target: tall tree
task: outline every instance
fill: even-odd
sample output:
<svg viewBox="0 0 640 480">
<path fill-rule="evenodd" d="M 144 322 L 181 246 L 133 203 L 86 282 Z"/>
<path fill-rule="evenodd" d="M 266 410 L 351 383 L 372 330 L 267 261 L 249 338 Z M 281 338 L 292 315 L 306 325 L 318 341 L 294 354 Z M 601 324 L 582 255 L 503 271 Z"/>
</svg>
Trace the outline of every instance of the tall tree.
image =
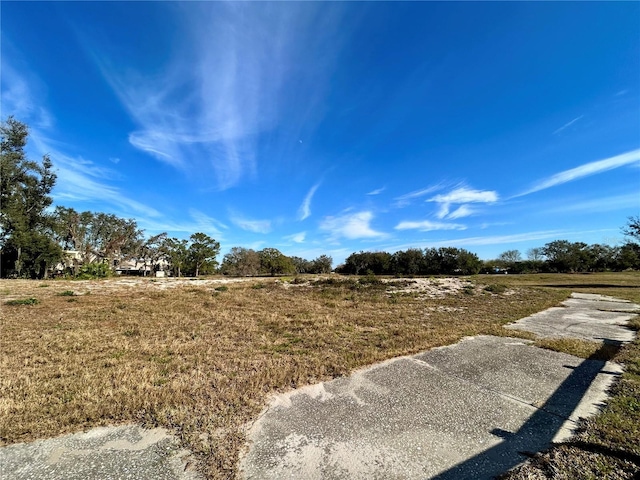
<svg viewBox="0 0 640 480">
<path fill-rule="evenodd" d="M 186 267 L 188 260 L 188 240 L 180 239 L 173 237 L 165 239 L 162 244 L 161 250 L 168 261 L 174 277 L 175 276 L 180 277 L 184 268 Z"/>
<path fill-rule="evenodd" d="M 290 256 L 292 257 L 288 257 L 293 264 L 295 268 L 295 273 L 299 274 L 312 273 L 313 266 L 311 262 L 303 258 L 295 256 Z"/>
<path fill-rule="evenodd" d="M 107 262 L 110 267 L 114 266 L 115 261 L 117 261 L 134 257 L 138 249 L 142 235 L 142 230 L 138 229 L 136 221 L 132 219 L 124 219 L 112 214 L 100 213 L 96 213 L 93 217 L 89 234 L 89 242 L 91 246 L 93 254 L 99 259 Z"/>
<path fill-rule="evenodd" d="M 633 216 L 629 217 L 627 223 L 623 229 L 623 233 L 627 236 L 633 238 L 635 242 L 640 244 L 640 215 L 636 215 L 638 216 Z"/>
<path fill-rule="evenodd" d="M 522 258 L 519 250 L 508 250 L 501 253 L 497 258 L 504 263 L 511 264 L 522 261 Z"/>
<path fill-rule="evenodd" d="M 260 268 L 261 273 L 274 276 L 277 275 L 296 273 L 296 269 L 294 263 L 277 249 L 273 248 L 266 248 L 258 252 L 261 267 Z"/>
<path fill-rule="evenodd" d="M 188 249 L 189 259 L 193 264 L 195 271 L 196 278 L 202 270 L 208 273 L 213 273 L 218 264 L 216 258 L 220 249 L 220 243 L 203 233 L 199 232 L 191 235 L 190 238 L 191 243 Z"/>
<path fill-rule="evenodd" d="M 256 251 L 242 247 L 234 247 L 224 256 L 221 268 L 223 274 L 233 276 L 254 276 L 258 274 L 260 269 L 260 257 Z"/>
<path fill-rule="evenodd" d="M 392 262 L 394 274 L 403 275 L 418 275 L 424 266 L 424 255 L 421 249 L 417 248 L 411 248 L 405 251 L 399 251 L 393 254 Z"/>
<path fill-rule="evenodd" d="M 91 261 L 93 257 L 91 245 L 88 240 L 93 218 L 93 214 L 88 211 L 79 213 L 72 208 L 68 208 L 61 206 L 57 206 L 53 214 L 54 222 L 54 238 L 61 246 L 65 252 L 66 262 L 70 263 L 73 270 L 73 275 L 78 275 L 81 266 Z"/>
<path fill-rule="evenodd" d="M 527 256 L 528 260 L 536 262 L 541 261 L 542 261 L 544 257 L 543 248 L 539 247 L 534 247 L 527 250 Z"/>
<path fill-rule="evenodd" d="M 28 159 L 24 151 L 28 138 L 28 127 L 11 116 L 0 125 L 0 238 L 1 276 L 13 275 L 35 277 L 42 277 L 47 275 L 49 268 L 62 258 L 62 250 L 51 237 L 53 222 L 47 211 L 52 202 L 50 194 L 55 184 L 56 178 L 50 158 L 45 155 L 40 163 Z"/>
<path fill-rule="evenodd" d="M 312 265 L 310 273 L 318 274 L 322 274 L 331 273 L 333 260 L 332 257 L 325 255 L 321 255 L 310 262 Z"/>
<path fill-rule="evenodd" d="M 143 275 L 146 276 L 147 272 L 147 267 L 151 267 L 151 271 L 155 271 L 157 264 L 162 260 L 165 255 L 162 246 L 167 237 L 167 232 L 162 233 L 140 241 L 135 260 L 143 262 Z"/>
<path fill-rule="evenodd" d="M 552 271 L 559 272 L 570 272 L 585 271 L 588 269 L 589 259 L 587 244 L 580 242 L 570 242 L 566 240 L 557 240 L 547 243 L 543 248 L 543 252 L 547 260 L 547 265 Z"/>
</svg>

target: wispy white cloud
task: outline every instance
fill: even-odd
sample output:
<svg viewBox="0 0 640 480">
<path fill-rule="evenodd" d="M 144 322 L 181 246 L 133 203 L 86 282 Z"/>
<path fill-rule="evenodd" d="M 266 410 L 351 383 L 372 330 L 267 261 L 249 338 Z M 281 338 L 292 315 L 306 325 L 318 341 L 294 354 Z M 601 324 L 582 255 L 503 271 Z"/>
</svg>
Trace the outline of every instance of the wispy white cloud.
<svg viewBox="0 0 640 480">
<path fill-rule="evenodd" d="M 221 229 L 228 229 L 228 226 L 214 218 L 209 216 L 202 212 L 194 208 L 190 208 L 189 213 L 190 217 L 194 220 L 198 231 L 212 232 L 221 235 Z"/>
<path fill-rule="evenodd" d="M 446 218 L 452 219 L 470 215 L 474 212 L 469 207 L 463 204 L 474 203 L 494 203 L 498 201 L 499 195 L 494 191 L 472 189 L 464 186 L 461 186 L 445 194 L 439 194 L 427 200 L 427 202 L 434 202 L 439 204 L 439 211 L 436 216 L 441 219 Z M 450 208 L 452 204 L 462 204 L 462 206 L 452 213 L 450 213 Z"/>
<path fill-rule="evenodd" d="M 511 222 L 485 222 L 480 225 L 480 228 L 484 230 L 485 229 L 498 226 L 505 226 L 514 224 Z"/>
<path fill-rule="evenodd" d="M 99 182 L 95 177 L 89 175 L 74 167 L 73 159 L 47 150 L 56 161 L 55 168 L 57 176 L 57 182 L 53 192 L 53 197 L 57 204 L 67 200 L 78 202 L 92 203 L 103 208 L 106 203 L 119 207 L 125 216 L 139 214 L 151 217 L 161 217 L 160 211 L 130 198 L 123 194 L 122 190 L 116 187 Z"/>
<path fill-rule="evenodd" d="M 310 207 L 312 199 L 316 191 L 319 187 L 321 183 L 317 183 L 310 189 L 299 208 L 298 213 L 298 218 L 300 221 L 304 220 L 310 216 L 311 212 Z"/>
<path fill-rule="evenodd" d="M 383 187 L 376 189 L 365 194 L 371 196 L 378 195 L 384 191 L 385 191 L 386 187 Z"/>
<path fill-rule="evenodd" d="M 40 90 L 40 80 L 34 77 L 28 79 L 23 75 L 15 70 L 11 64 L 2 56 L 0 68 L 3 74 L 0 76 L 1 84 L 1 95 L 0 100 L 4 116 L 13 115 L 19 120 L 23 121 L 28 120 L 31 129 L 38 128 L 45 129 L 53 127 L 54 119 L 46 109 L 34 98 L 33 89 L 33 84 L 37 85 L 35 90 Z"/>
<path fill-rule="evenodd" d="M 52 193 L 56 202 L 67 200 L 96 204 L 102 207 L 105 203 L 118 207 L 125 216 L 134 214 L 152 217 L 160 217 L 161 213 L 156 209 L 130 198 L 118 187 L 105 183 L 104 179 L 117 179 L 119 174 L 109 169 L 97 165 L 89 160 L 69 155 L 52 146 L 47 137 L 37 128 L 30 128 L 30 138 L 37 151 L 43 155 L 48 153 L 54 162 L 54 168 L 57 175 L 56 185 Z"/>
<path fill-rule="evenodd" d="M 338 16 L 334 8 L 327 10 L 311 5 L 278 8 L 268 4 L 251 5 L 229 2 L 191 3 L 188 9 L 181 9 L 175 18 L 181 22 L 175 55 L 153 75 L 143 75 L 132 65 L 117 65 L 110 59 L 118 56 L 117 52 L 106 54 L 96 48 L 86 47 L 108 82 L 139 128 L 129 135 L 130 144 L 159 160 L 189 173 L 198 172 L 199 177 L 209 178 L 213 174 L 219 189 L 231 188 L 243 179 L 257 175 L 257 137 L 283 123 L 301 121 L 292 112 L 302 111 L 291 92 L 294 87 L 314 83 L 320 92 L 337 49 L 323 47 L 326 42 L 336 47 L 339 22 L 326 22 L 327 18 Z M 324 20 L 323 39 L 309 39 L 310 26 L 320 18 Z M 91 45 L 91 35 L 85 34 L 87 44 Z M 312 56 L 318 61 L 309 63 L 307 56 Z"/>
<path fill-rule="evenodd" d="M 640 163 L 640 149 L 636 149 L 619 155 L 596 161 L 585 164 L 578 167 L 563 171 L 553 175 L 546 179 L 537 182 L 534 186 L 520 194 L 515 196 L 518 197 L 526 195 L 589 176 L 601 173 L 624 166 Z"/>
<path fill-rule="evenodd" d="M 374 238 L 386 237 L 385 233 L 374 230 L 370 224 L 374 217 L 373 213 L 369 211 L 361 211 L 363 212 L 348 213 L 338 216 L 333 216 L 325 217 L 320 224 L 320 229 L 329 233 L 330 237 L 336 239 L 341 237 L 349 239 Z"/>
<path fill-rule="evenodd" d="M 398 224 L 395 228 L 397 230 L 410 230 L 412 229 L 422 231 L 453 230 L 465 230 L 467 227 L 461 224 L 438 222 L 434 222 L 426 220 L 422 221 L 403 221 Z"/>
<path fill-rule="evenodd" d="M 213 236 L 218 240 L 224 239 L 224 232 L 215 226 L 217 225 L 227 229 L 227 227 L 201 212 L 189 210 L 189 218 L 182 218 L 176 221 L 165 216 L 159 217 L 153 217 L 138 216 L 136 220 L 139 226 L 145 230 L 148 234 L 155 234 L 163 232 L 168 232 L 172 235 L 176 234 L 185 237 L 196 232 L 202 232 Z"/>
<path fill-rule="evenodd" d="M 640 193 L 636 192 L 635 193 L 625 194 L 599 198 L 572 203 L 566 203 L 552 208 L 546 211 L 546 213 L 577 212 L 605 212 L 631 208 L 640 209 Z"/>
<path fill-rule="evenodd" d="M 476 213 L 476 210 L 472 208 L 467 205 L 463 205 L 449 214 L 447 216 L 448 219 L 454 219 L 467 217 L 472 215 Z"/>
<path fill-rule="evenodd" d="M 405 194 L 395 198 L 394 206 L 400 207 L 405 206 L 410 204 L 412 200 L 425 196 L 434 192 L 442 189 L 444 185 L 440 184 L 435 185 L 422 189 Z"/>
<path fill-rule="evenodd" d="M 242 216 L 235 213 L 232 213 L 230 217 L 232 223 L 244 230 L 256 233 L 260 233 L 264 234 L 269 233 L 272 229 L 271 220 L 262 220 L 248 219 Z"/>
<path fill-rule="evenodd" d="M 489 203 L 496 202 L 499 198 L 497 193 L 494 191 L 486 191 L 471 189 L 463 186 L 455 189 L 446 194 L 436 195 L 427 201 L 431 202 L 455 204 L 470 203 Z"/>
<path fill-rule="evenodd" d="M 290 241 L 296 243 L 304 243 L 305 241 L 306 236 L 306 232 L 300 232 L 294 234 L 283 237 L 286 241 Z"/>
<path fill-rule="evenodd" d="M 36 106 L 43 103 L 39 95 L 32 90 L 32 83 L 39 84 L 38 78 L 26 80 L 24 75 L 19 73 L 3 58 L 2 63 L 2 103 L 4 112 L 14 115 L 29 125 L 30 143 L 39 155 L 49 155 L 53 161 L 57 179 L 52 195 L 56 203 L 67 200 L 99 205 L 103 209 L 105 204 L 113 206 L 124 216 L 140 215 L 155 218 L 162 216 L 156 209 L 130 198 L 119 188 L 104 181 L 119 179 L 119 174 L 113 170 L 99 166 L 90 160 L 67 153 L 57 146 L 61 144 L 49 137 L 53 136 L 54 117 L 42 106 Z"/>
<path fill-rule="evenodd" d="M 553 132 L 554 136 L 560 133 L 564 130 L 572 125 L 584 117 L 584 115 L 581 115 L 577 117 L 568 122 Z"/>
</svg>

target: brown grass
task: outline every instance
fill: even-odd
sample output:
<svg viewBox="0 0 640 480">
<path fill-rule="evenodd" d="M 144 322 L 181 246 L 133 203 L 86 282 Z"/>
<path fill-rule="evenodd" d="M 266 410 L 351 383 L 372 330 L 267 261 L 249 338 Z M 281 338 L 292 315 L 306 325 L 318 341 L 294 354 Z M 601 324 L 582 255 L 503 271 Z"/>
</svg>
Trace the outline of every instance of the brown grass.
<svg viewBox="0 0 640 480">
<path fill-rule="evenodd" d="M 0 443 L 6 444 L 83 430 L 94 426 L 132 422 L 169 427 L 198 456 L 202 471 L 210 478 L 228 478 L 234 476 L 238 454 L 244 442 L 243 427 L 263 409 L 270 394 L 349 373 L 352 369 L 383 360 L 455 342 L 466 334 L 505 334 L 500 325 L 557 304 L 569 293 L 564 289 L 516 288 L 503 295 L 484 292 L 480 286 L 473 295 L 460 291 L 435 300 L 416 293 L 388 294 L 383 286 L 341 282 L 331 285 L 286 287 L 269 279 L 230 284 L 227 291 L 215 291 L 216 285 L 186 285 L 165 291 L 153 288 L 150 279 L 137 287 L 106 282 L 48 282 L 12 281 L 0 281 L 0 300 L 33 297 L 40 302 L 34 305 L 2 306 L 0 330 Z"/>
<path fill-rule="evenodd" d="M 508 275 L 479 275 L 475 277 L 477 281 L 488 284 L 499 283 L 514 287 L 539 287 L 556 290 L 568 290 L 574 292 L 595 293 L 617 297 L 640 303 L 640 272 L 605 272 L 601 273 L 552 274 Z"/>
</svg>

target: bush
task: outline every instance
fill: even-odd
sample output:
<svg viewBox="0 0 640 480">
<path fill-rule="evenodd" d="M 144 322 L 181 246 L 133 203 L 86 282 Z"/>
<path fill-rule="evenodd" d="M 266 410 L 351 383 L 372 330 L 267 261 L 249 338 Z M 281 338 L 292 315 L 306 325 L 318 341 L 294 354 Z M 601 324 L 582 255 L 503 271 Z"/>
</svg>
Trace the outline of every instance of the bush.
<svg viewBox="0 0 640 480">
<path fill-rule="evenodd" d="M 220 292 L 224 292 L 228 291 L 228 287 L 226 285 L 222 285 L 222 286 L 217 287 L 216 286 L 215 291 Z"/>
<path fill-rule="evenodd" d="M 504 293 L 507 289 L 508 288 L 504 285 L 500 284 L 490 284 L 492 285 L 488 285 L 483 289 L 487 292 L 498 294 Z"/>
<path fill-rule="evenodd" d="M 29 298 L 25 299 L 20 299 L 10 300 L 5 302 L 5 305 L 14 305 L 12 306 L 21 305 L 34 305 L 39 303 L 39 301 L 35 298 Z"/>
<path fill-rule="evenodd" d="M 382 285 L 383 281 L 375 275 L 373 273 L 369 273 L 364 277 L 360 278 L 358 281 L 359 284 L 364 285 Z"/>
<path fill-rule="evenodd" d="M 79 272 L 76 278 L 80 279 L 84 279 L 105 278 L 111 276 L 112 272 L 108 265 L 104 263 L 90 263 L 84 265 L 80 268 Z"/>
<path fill-rule="evenodd" d="M 68 291 L 65 291 L 58 293 L 58 296 L 74 296 L 74 292 L 70 290 L 66 290 Z"/>
</svg>

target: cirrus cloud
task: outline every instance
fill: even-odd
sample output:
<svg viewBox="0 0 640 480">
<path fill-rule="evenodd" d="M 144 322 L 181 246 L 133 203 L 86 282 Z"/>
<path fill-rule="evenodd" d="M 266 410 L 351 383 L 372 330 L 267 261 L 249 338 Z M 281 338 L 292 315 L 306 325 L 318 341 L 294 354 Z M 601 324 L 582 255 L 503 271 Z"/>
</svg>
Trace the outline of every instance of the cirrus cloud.
<svg viewBox="0 0 640 480">
<path fill-rule="evenodd" d="M 320 224 L 320 229 L 329 233 L 331 238 L 336 238 L 343 237 L 348 239 L 377 238 L 386 237 L 385 233 L 374 230 L 370 225 L 374 217 L 372 212 L 368 211 L 353 213 L 349 213 L 335 217 L 331 216 L 324 218 Z"/>
<path fill-rule="evenodd" d="M 230 214 L 230 219 L 232 223 L 243 230 L 248 231 L 255 233 L 260 233 L 265 234 L 271 232 L 272 228 L 271 221 L 269 220 L 261 220 L 249 219 L 235 213 Z"/>
<path fill-rule="evenodd" d="M 526 195 L 589 176 L 601 173 L 624 166 L 631 165 L 640 165 L 640 149 L 637 149 L 618 155 L 604 159 L 587 163 L 577 167 L 560 172 L 538 182 L 529 189 L 515 196 L 518 197 Z"/>
<path fill-rule="evenodd" d="M 423 221 L 403 221 L 398 224 L 395 228 L 397 230 L 413 230 L 411 229 L 422 231 L 451 230 L 465 230 L 467 227 L 461 224 L 438 222 L 434 222 L 427 220 Z"/>
<path fill-rule="evenodd" d="M 440 194 L 430 198 L 426 202 L 434 202 L 439 204 L 440 208 L 437 217 L 441 219 L 446 218 L 452 219 L 467 216 L 475 212 L 464 204 L 473 203 L 494 203 L 498 201 L 499 197 L 498 193 L 494 191 L 484 190 L 478 190 L 461 186 L 445 194 Z M 450 213 L 450 208 L 452 204 L 457 204 L 462 206 L 452 213 Z"/>
<path fill-rule="evenodd" d="M 310 207 L 312 199 L 316 191 L 319 187 L 321 183 L 317 183 L 311 188 L 305 197 L 299 209 L 298 214 L 298 219 L 301 221 L 307 219 L 311 215 L 311 211 Z"/>
</svg>

